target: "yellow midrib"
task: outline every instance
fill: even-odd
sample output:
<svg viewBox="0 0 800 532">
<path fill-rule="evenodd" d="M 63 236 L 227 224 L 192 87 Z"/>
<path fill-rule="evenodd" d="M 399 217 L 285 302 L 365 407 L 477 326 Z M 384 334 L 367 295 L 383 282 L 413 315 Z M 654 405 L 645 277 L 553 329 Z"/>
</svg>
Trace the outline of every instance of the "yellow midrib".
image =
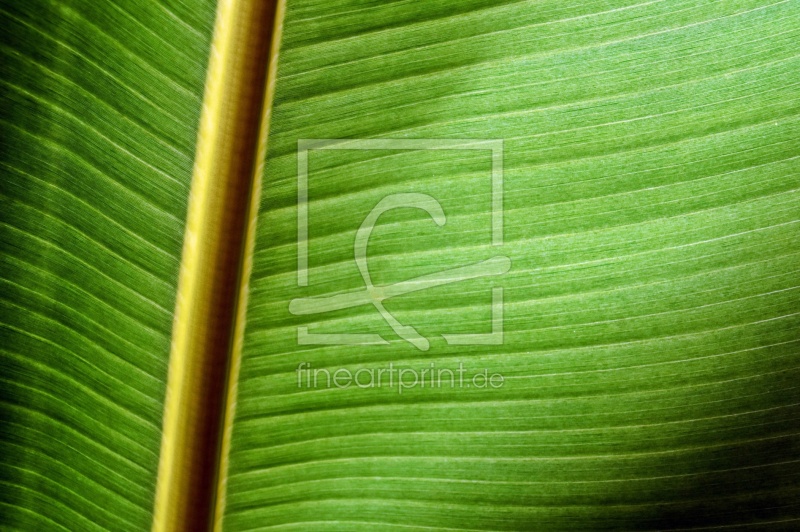
<svg viewBox="0 0 800 532">
<path fill-rule="evenodd" d="M 277 67 L 285 10 L 285 0 L 277 0 L 274 28 L 272 35 L 268 65 L 267 82 L 262 109 L 261 121 L 251 195 L 248 211 L 248 221 L 237 303 L 234 332 L 230 357 L 220 451 L 219 457 L 214 518 L 214 532 L 221 532 L 226 499 L 230 449 L 233 423 L 236 407 L 237 390 L 246 319 L 250 277 L 252 271 L 259 203 L 260 203 L 262 178 L 266 162 L 269 129 L 277 76 Z"/>
<path fill-rule="evenodd" d="M 219 0 L 213 34 L 190 193 L 175 308 L 163 420 L 162 442 L 157 476 L 153 531 L 206 530 L 214 520 L 220 529 L 227 470 L 227 460 L 244 323 L 247 288 L 251 266 L 258 201 L 274 83 L 277 52 L 283 16 L 284 0 L 271 0 Z"/>
</svg>

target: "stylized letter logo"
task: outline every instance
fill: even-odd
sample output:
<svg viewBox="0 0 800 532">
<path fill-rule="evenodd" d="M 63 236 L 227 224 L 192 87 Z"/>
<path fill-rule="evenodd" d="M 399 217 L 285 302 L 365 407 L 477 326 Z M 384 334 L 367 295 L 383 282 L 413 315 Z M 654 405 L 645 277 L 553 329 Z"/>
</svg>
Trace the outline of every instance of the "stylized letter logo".
<svg viewBox="0 0 800 532">
<path fill-rule="evenodd" d="M 289 306 L 290 313 L 296 315 L 312 315 L 372 304 L 396 335 L 424 352 L 430 348 L 430 342 L 412 326 L 401 323 L 383 304 L 388 298 L 469 279 L 502 275 L 510 270 L 511 262 L 507 256 L 497 255 L 483 261 L 433 273 L 385 286 L 374 286 L 368 266 L 367 247 L 374 228 L 382 213 L 399 208 L 410 208 L 424 210 L 440 228 L 446 224 L 446 217 L 441 204 L 432 196 L 420 193 L 395 193 L 382 198 L 368 214 L 357 231 L 354 244 L 354 259 L 365 285 L 363 290 L 324 296 L 293 299 Z M 462 139 L 358 139 L 352 140 L 336 139 L 298 140 L 298 286 L 308 286 L 308 151 L 314 149 L 337 150 L 489 150 L 492 155 L 492 228 L 492 246 L 502 245 L 502 141 Z M 473 334 L 441 334 L 446 342 L 451 345 L 501 344 L 503 339 L 503 287 L 493 287 L 492 292 L 492 332 Z M 298 330 L 298 344 L 359 345 L 389 343 L 379 334 L 328 333 L 310 333 L 308 327 L 300 326 Z"/>
</svg>

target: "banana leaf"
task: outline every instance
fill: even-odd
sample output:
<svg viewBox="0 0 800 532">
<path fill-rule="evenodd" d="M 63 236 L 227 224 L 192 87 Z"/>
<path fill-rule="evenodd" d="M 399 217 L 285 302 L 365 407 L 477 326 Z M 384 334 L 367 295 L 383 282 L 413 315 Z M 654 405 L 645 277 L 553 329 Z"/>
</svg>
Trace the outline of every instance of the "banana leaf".
<svg viewBox="0 0 800 532">
<path fill-rule="evenodd" d="M 278 3 L 268 82 L 251 90 L 267 96 L 251 201 L 233 214 L 251 220 L 241 273 L 223 280 L 239 298 L 228 372 L 208 376 L 227 384 L 225 417 L 209 416 L 207 430 L 223 433 L 219 462 L 213 527 L 218 530 L 792 530 L 800 520 L 800 290 L 800 4 L 790 0 L 521 1 L 287 0 Z M 155 505 L 170 360 L 201 113 L 218 4 L 210 0 L 29 0 L 0 2 L 2 29 L 0 148 L 0 527 L 27 530 L 145 530 L 158 525 Z M 256 152 L 251 136 L 233 131 L 245 158 Z M 211 318 L 234 309 L 207 309 Z"/>
</svg>

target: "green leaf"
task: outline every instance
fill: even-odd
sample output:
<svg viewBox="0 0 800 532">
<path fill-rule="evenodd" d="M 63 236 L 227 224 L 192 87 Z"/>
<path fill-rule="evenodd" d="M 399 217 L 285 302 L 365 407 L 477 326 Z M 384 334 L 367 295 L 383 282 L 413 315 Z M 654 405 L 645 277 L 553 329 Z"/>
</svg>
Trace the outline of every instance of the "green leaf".
<svg viewBox="0 0 800 532">
<path fill-rule="evenodd" d="M 289 0 L 284 20 L 229 459 L 224 526 L 230 530 L 550 530 L 699 528 L 703 527 L 790 528 L 800 519 L 797 418 L 800 412 L 800 293 L 797 286 L 800 227 L 800 7 L 796 2 L 759 0 L 619 2 L 389 2 Z M 385 286 L 503 255 L 513 264 L 505 275 L 460 281 L 386 299 L 386 311 L 430 341 L 427 352 L 400 337 L 366 297 L 367 304 L 320 314 L 296 315 L 289 311 L 291 300 L 363 292 L 364 280 L 353 255 L 357 229 L 383 197 L 404 193 L 428 194 L 441 204 L 447 222 L 440 227 L 420 208 L 395 209 L 378 218 L 366 255 L 374 285 Z M 298 286 L 298 145 L 300 139 L 495 139 L 503 141 L 503 245 L 492 246 L 492 154 L 485 150 L 367 149 L 312 149 L 308 151 L 308 287 Z M 452 385 L 402 388 L 384 372 L 379 386 L 327 386 L 322 372 L 316 387 L 304 380 L 315 370 L 384 370 L 449 369 L 503 375 L 501 388 Z M 503 340 L 501 345 L 448 345 L 441 335 L 491 332 L 493 287 L 503 287 Z M 387 345 L 298 345 L 303 326 L 311 333 L 381 335 Z"/>
<path fill-rule="evenodd" d="M 223 440 L 219 500 L 225 529 L 384 530 L 788 529 L 800 520 L 797 418 L 800 413 L 800 295 L 797 284 L 800 222 L 800 10 L 797 2 L 741 0 L 423 2 L 355 0 L 280 1 L 278 75 L 270 80 L 268 147 L 249 279 L 244 336 L 234 338 L 232 386 Z M 247 25 L 220 17 L 225 43 L 241 43 L 216 55 L 220 72 L 211 101 L 202 101 L 216 3 L 210 0 L 32 0 L 1 1 L 0 128 L 0 523 L 11 530 L 142 530 L 151 527 L 160 456 L 168 366 L 190 361 L 201 331 L 184 339 L 186 359 L 169 357 L 182 248 L 201 105 L 246 116 L 264 88 L 244 82 L 261 78 L 244 59 L 263 60 L 267 51 L 243 46 L 267 4 L 226 3 Z M 224 190 L 231 168 L 248 169 L 253 137 L 212 116 L 218 160 L 205 153 L 206 192 Z M 180 425 L 184 410 L 203 403 L 170 387 L 176 426 L 215 434 L 217 426 Z M 225 343 L 224 309 L 198 303 L 192 311 Z M 197 283 L 218 299 L 221 273 L 199 267 Z M 221 388 L 222 375 L 191 367 L 207 389 Z M 248 208 L 219 209 L 220 214 L 242 223 Z M 207 462 L 173 476 L 192 480 Z M 211 220 L 201 202 L 196 218 Z"/>
<path fill-rule="evenodd" d="M 206 0 L 120 1 L 116 2 L 33 0 L 0 2 L 2 73 L 0 220 L 2 251 L 0 270 L 0 379 L 0 514 L 3 527 L 31 530 L 144 530 L 151 525 L 171 329 L 188 194 L 215 4 Z"/>
</svg>

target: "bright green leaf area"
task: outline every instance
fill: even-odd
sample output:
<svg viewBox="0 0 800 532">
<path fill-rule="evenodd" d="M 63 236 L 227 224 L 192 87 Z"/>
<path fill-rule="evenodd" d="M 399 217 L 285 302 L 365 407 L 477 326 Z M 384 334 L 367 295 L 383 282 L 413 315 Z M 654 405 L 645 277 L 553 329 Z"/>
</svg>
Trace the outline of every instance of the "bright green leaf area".
<svg viewBox="0 0 800 532">
<path fill-rule="evenodd" d="M 800 4 L 794 1 L 722 0 L 453 2 L 288 0 L 269 143 L 233 438 L 225 520 L 227 530 L 560 530 L 725 527 L 791 529 L 800 521 L 800 285 Z M 288 312 L 291 299 L 364 290 L 353 252 L 356 229 L 382 197 L 405 192 L 427 193 L 439 201 L 448 219 L 440 228 L 420 209 L 396 209 L 380 217 L 366 254 L 375 285 L 386 285 L 504 254 L 513 262 L 508 274 L 448 284 L 388 299 L 385 308 L 432 342 L 425 352 L 398 337 L 372 304 L 303 317 Z M 297 285 L 297 140 L 311 138 L 498 139 L 504 140 L 504 244 L 491 246 L 491 156 L 489 151 L 311 150 L 308 154 L 308 288 Z M 395 368 L 443 368 L 503 374 L 503 386 L 494 390 L 445 381 L 439 386 L 401 389 L 383 373 L 380 387 L 328 387 L 323 373 L 316 388 L 297 378 L 301 362 L 317 369 L 386 369 L 391 361 Z M 503 287 L 504 344 L 448 346 L 441 334 L 490 332 L 492 287 Z M 349 346 L 298 345 L 298 326 L 310 332 L 380 334 L 389 345 Z"/>
<path fill-rule="evenodd" d="M 5 527 L 32 530 L 147 530 L 151 523 L 173 309 L 192 164 L 214 13 L 214 2 L 207 0 L 114 1 L 76 0 L 0 1 L 0 88 L 2 92 L 0 176 L 0 380 L 0 519 Z"/>
</svg>

